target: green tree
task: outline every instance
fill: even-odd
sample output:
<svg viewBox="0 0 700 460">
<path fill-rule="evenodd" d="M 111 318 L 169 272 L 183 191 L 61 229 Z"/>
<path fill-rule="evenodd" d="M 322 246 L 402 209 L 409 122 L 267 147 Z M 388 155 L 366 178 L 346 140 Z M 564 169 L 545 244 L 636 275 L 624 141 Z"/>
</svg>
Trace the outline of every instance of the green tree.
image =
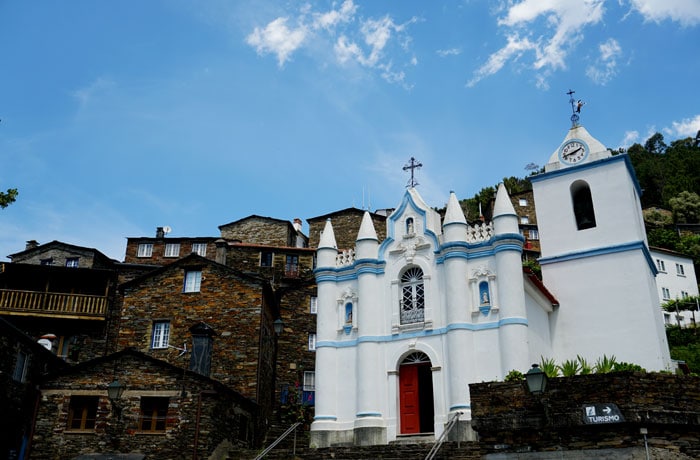
<svg viewBox="0 0 700 460">
<path fill-rule="evenodd" d="M 7 192 L 0 192 L 0 208 L 4 209 L 5 208 L 15 201 L 18 194 L 18 189 L 8 189 Z"/>
<path fill-rule="evenodd" d="M 669 205 L 673 212 L 675 223 L 698 223 L 700 220 L 700 195 L 694 192 L 685 191 L 681 191 L 677 196 L 669 200 Z"/>
</svg>

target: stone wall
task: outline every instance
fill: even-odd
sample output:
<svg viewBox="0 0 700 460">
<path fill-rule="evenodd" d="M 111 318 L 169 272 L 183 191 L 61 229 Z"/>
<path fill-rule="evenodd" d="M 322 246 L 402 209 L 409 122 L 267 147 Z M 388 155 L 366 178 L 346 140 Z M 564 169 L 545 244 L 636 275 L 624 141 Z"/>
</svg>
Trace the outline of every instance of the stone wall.
<svg viewBox="0 0 700 460">
<path fill-rule="evenodd" d="M 246 243 L 251 243 L 270 246 L 287 247 L 295 247 L 295 242 L 296 234 L 290 222 L 276 219 L 254 216 L 221 226 L 220 225 L 221 237 L 228 240 L 237 240 Z"/>
<path fill-rule="evenodd" d="M 320 240 L 320 235 L 326 224 L 326 217 L 331 219 L 338 250 L 350 249 L 354 249 L 364 211 L 356 209 L 350 209 L 345 211 L 340 211 L 321 218 L 308 219 L 309 229 L 309 247 L 317 248 Z M 386 217 L 376 214 L 370 213 L 379 242 L 382 242 L 386 237 Z"/>
<path fill-rule="evenodd" d="M 613 373 L 550 379 L 545 394 L 533 395 L 526 390 L 524 382 L 503 382 L 471 384 L 472 426 L 478 433 L 482 451 L 492 453 L 558 451 L 579 451 L 589 449 L 637 449 L 644 446 L 644 434 L 639 430 L 646 429 L 649 446 L 693 457 L 700 455 L 700 378 L 656 373 L 617 372 Z M 584 417 L 584 407 L 596 404 L 616 404 L 624 419 L 621 423 L 586 424 Z"/>
<path fill-rule="evenodd" d="M 207 244 L 205 257 L 214 261 L 216 254 L 216 238 L 211 237 L 181 238 L 174 238 L 164 237 L 162 238 L 128 238 L 127 243 L 124 262 L 132 264 L 141 264 L 162 265 L 171 263 L 192 253 L 193 249 L 193 244 L 199 243 L 203 243 Z M 152 255 L 145 257 L 138 257 L 138 249 L 140 244 L 153 244 Z M 180 246 L 178 255 L 174 256 L 166 257 L 165 252 L 166 244 L 179 244 Z"/>
</svg>

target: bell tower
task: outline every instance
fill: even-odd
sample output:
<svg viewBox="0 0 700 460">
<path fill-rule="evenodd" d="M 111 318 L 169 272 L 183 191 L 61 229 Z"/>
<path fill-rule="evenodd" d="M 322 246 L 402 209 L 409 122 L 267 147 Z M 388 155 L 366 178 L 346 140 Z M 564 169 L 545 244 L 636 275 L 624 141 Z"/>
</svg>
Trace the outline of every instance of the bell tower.
<svg viewBox="0 0 700 460">
<path fill-rule="evenodd" d="M 564 139 L 551 155 L 543 173 L 531 178 L 540 236 L 543 281 L 560 302 L 560 308 L 553 313 L 552 344 L 556 360 L 560 362 L 580 355 L 593 362 L 605 355 L 614 355 L 618 360 L 641 365 L 648 370 L 668 369 L 671 363 L 661 316 L 655 278 L 657 272 L 649 253 L 640 202 L 641 191 L 629 158 L 626 154 L 614 154 L 579 124 L 579 115 L 584 102 L 574 100 L 573 91 L 569 91 L 572 114 L 572 125 Z"/>
</svg>

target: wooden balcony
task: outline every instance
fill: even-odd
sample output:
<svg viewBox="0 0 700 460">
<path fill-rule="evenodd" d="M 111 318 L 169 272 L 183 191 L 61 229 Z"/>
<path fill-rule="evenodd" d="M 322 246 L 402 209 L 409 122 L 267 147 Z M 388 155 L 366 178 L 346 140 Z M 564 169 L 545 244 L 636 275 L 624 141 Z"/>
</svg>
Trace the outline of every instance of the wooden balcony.
<svg viewBox="0 0 700 460">
<path fill-rule="evenodd" d="M 45 292 L 0 289 L 0 314 L 9 315 L 37 316 L 79 319 L 104 320 L 107 309 L 107 298 L 103 296 Z"/>
</svg>

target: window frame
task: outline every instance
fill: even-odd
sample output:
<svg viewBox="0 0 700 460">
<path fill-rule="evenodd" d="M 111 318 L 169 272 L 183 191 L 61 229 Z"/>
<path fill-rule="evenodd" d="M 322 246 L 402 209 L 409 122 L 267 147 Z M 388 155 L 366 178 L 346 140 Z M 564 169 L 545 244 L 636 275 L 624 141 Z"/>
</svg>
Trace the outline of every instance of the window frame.
<svg viewBox="0 0 700 460">
<path fill-rule="evenodd" d="M 261 251 L 260 256 L 260 267 L 271 267 L 273 266 L 274 258 L 274 252 L 272 251 Z"/>
<path fill-rule="evenodd" d="M 315 371 L 304 371 L 303 378 L 302 391 L 315 391 Z"/>
<path fill-rule="evenodd" d="M 65 263 L 65 267 L 72 268 L 78 268 L 79 266 L 79 262 L 80 258 L 78 257 L 67 257 Z"/>
<path fill-rule="evenodd" d="M 71 395 L 69 401 L 69 407 L 66 427 L 66 431 L 93 431 L 96 425 L 99 400 L 99 396 L 83 395 Z M 79 421 L 79 426 L 75 427 L 75 421 Z M 79 417 L 75 416 L 79 413 Z"/>
<path fill-rule="evenodd" d="M 425 322 L 425 276 L 422 268 L 415 266 L 409 266 L 404 270 L 399 279 L 399 287 L 400 291 L 399 295 L 400 325 L 420 324 Z M 411 304 L 407 308 L 406 304 L 407 302 Z"/>
<path fill-rule="evenodd" d="M 661 259 L 656 259 L 657 270 L 662 273 L 666 273 L 665 264 L 665 262 Z"/>
<path fill-rule="evenodd" d="M 165 244 L 164 253 L 164 257 L 171 258 L 175 258 L 179 257 L 180 251 L 181 246 L 180 243 L 167 243 Z"/>
<path fill-rule="evenodd" d="M 316 351 L 316 342 L 317 334 L 314 332 L 309 332 L 308 335 L 308 351 Z"/>
<path fill-rule="evenodd" d="M 151 349 L 167 349 L 169 346 L 170 331 L 171 327 L 170 320 L 157 320 L 152 322 L 151 343 Z"/>
<path fill-rule="evenodd" d="M 318 300 L 317 296 L 310 296 L 310 300 L 309 313 L 312 314 L 317 314 L 318 312 Z"/>
<path fill-rule="evenodd" d="M 528 215 L 523 215 L 525 216 L 520 216 L 520 224 L 522 225 L 526 225 L 530 224 L 529 217 Z"/>
<path fill-rule="evenodd" d="M 528 200 L 525 198 L 519 198 L 519 202 L 518 205 L 522 207 L 527 206 L 528 204 Z"/>
<path fill-rule="evenodd" d="M 677 276 L 685 276 L 685 273 L 683 264 L 677 263 L 676 264 L 675 263 L 676 267 Z"/>
<path fill-rule="evenodd" d="M 664 287 L 662 287 L 662 299 L 665 300 L 669 300 L 671 299 L 670 295 L 670 291 L 668 288 Z"/>
<path fill-rule="evenodd" d="M 152 257 L 153 251 L 153 243 L 139 243 L 137 249 L 137 257 L 144 258 Z"/>
<path fill-rule="evenodd" d="M 196 293 L 201 292 L 202 270 L 200 269 L 186 269 L 184 274 L 183 293 Z"/>
<path fill-rule="evenodd" d="M 206 257 L 207 249 L 207 244 L 206 242 L 202 243 L 200 242 L 198 243 L 192 243 L 192 248 L 191 252 L 196 254 L 202 257 Z"/>
<path fill-rule="evenodd" d="M 167 418 L 170 401 L 170 397 L 158 396 L 141 396 L 140 400 L 139 417 L 138 427 L 140 432 L 151 433 L 165 433 L 167 429 Z M 145 427 L 147 423 L 149 426 Z"/>
</svg>

